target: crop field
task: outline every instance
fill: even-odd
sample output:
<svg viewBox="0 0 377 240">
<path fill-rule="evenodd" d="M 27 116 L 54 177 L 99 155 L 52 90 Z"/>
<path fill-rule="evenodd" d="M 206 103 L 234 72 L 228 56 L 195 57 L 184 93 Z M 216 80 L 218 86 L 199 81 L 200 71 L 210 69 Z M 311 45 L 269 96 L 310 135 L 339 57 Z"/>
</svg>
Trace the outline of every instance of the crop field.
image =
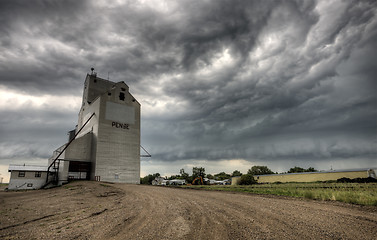
<svg viewBox="0 0 377 240">
<path fill-rule="evenodd" d="M 348 203 L 373 206 L 377 206 L 377 183 L 279 183 L 274 184 L 265 184 L 243 185 L 232 186 L 228 185 L 193 185 L 183 186 L 183 188 L 203 189 L 208 190 L 222 191 L 243 192 L 259 194 L 267 194 L 284 196 L 297 197 L 320 200 L 337 201 Z"/>
</svg>

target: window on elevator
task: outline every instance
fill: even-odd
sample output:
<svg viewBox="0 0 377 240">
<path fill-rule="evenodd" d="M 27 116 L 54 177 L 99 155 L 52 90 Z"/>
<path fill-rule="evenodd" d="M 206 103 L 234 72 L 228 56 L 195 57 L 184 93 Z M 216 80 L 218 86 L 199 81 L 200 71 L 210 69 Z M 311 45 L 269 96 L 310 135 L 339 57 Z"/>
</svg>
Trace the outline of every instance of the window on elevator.
<svg viewBox="0 0 377 240">
<path fill-rule="evenodd" d="M 125 94 L 122 92 L 120 92 L 119 99 L 123 101 L 125 100 Z"/>
</svg>

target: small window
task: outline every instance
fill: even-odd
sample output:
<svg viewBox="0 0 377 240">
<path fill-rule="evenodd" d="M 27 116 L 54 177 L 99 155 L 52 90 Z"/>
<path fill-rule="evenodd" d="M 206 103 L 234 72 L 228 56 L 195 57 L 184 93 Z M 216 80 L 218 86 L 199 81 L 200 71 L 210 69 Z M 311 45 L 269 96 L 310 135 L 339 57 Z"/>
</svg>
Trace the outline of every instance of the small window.
<svg viewBox="0 0 377 240">
<path fill-rule="evenodd" d="M 94 79 L 94 83 L 98 82 L 97 81 L 97 79 Z"/>
<path fill-rule="evenodd" d="M 36 178 L 40 178 L 41 176 L 41 172 L 35 172 L 35 176 Z"/>
<path fill-rule="evenodd" d="M 119 179 L 119 175 L 117 174 L 115 174 L 115 179 Z"/>
<path fill-rule="evenodd" d="M 111 96 L 111 93 L 108 93 L 108 96 Z"/>
<path fill-rule="evenodd" d="M 18 177 L 25 177 L 25 171 L 21 171 L 19 172 L 18 173 Z"/>
<path fill-rule="evenodd" d="M 125 100 L 125 95 L 122 91 L 119 96 L 119 99 L 123 101 Z"/>
<path fill-rule="evenodd" d="M 121 91 L 126 91 L 126 89 L 125 88 L 121 88 Z"/>
<path fill-rule="evenodd" d="M 33 183 L 29 183 L 28 182 L 27 187 L 33 187 Z"/>
</svg>

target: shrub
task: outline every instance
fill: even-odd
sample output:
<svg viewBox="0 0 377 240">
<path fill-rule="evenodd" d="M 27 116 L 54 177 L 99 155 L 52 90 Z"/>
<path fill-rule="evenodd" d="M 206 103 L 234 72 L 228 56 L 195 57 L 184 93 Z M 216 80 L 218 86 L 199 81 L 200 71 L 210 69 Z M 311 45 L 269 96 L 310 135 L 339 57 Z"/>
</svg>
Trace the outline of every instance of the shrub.
<svg viewBox="0 0 377 240">
<path fill-rule="evenodd" d="M 371 177 L 365 178 L 357 178 L 353 179 L 342 177 L 344 178 L 337 179 L 337 182 L 340 183 L 370 183 L 377 182 L 377 179 Z"/>
<path fill-rule="evenodd" d="M 305 192 L 304 193 L 304 197 L 308 199 L 314 199 L 314 195 L 312 191 L 307 191 Z"/>
<path fill-rule="evenodd" d="M 336 182 L 341 183 L 349 183 L 353 181 L 349 178 L 344 177 L 336 180 L 338 181 Z"/>
<path fill-rule="evenodd" d="M 245 174 L 241 176 L 240 183 L 238 184 L 243 185 L 248 185 L 255 184 L 258 182 L 254 179 L 253 175 L 249 174 Z"/>
</svg>

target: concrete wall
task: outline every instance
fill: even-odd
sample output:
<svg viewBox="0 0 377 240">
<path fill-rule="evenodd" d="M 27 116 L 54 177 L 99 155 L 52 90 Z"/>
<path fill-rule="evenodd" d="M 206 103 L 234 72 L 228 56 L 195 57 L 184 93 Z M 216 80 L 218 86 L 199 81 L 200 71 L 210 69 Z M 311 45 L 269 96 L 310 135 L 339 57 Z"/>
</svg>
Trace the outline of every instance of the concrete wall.
<svg viewBox="0 0 377 240">
<path fill-rule="evenodd" d="M 84 85 L 83 98 L 83 105 L 89 102 L 92 103 L 96 98 L 109 90 L 114 86 L 115 86 L 115 83 L 98 77 L 95 76 L 97 75 L 89 75 L 89 73 L 86 77 Z M 127 92 L 128 90 L 128 85 L 126 88 Z"/>
<path fill-rule="evenodd" d="M 68 176 L 69 162 L 67 161 L 60 161 L 59 166 L 59 171 L 58 175 L 59 181 L 59 185 L 63 184 L 68 182 Z"/>
<path fill-rule="evenodd" d="M 8 187 L 8 189 L 12 190 L 31 189 L 38 189 L 42 187 L 45 183 L 47 175 L 47 172 L 41 172 L 41 177 L 35 177 L 35 172 L 33 171 L 26 171 L 25 173 L 25 177 L 18 177 L 18 175 L 20 171 L 11 171 L 11 175 L 10 180 Z"/>
<path fill-rule="evenodd" d="M 60 160 L 59 166 L 58 179 L 59 183 L 58 184 L 60 185 L 67 182 L 68 176 L 68 172 L 69 162 L 61 161 Z M 66 144 L 65 144 L 60 147 L 56 149 L 53 153 L 53 155 L 49 158 L 48 162 L 48 166 L 54 161 L 61 151 L 65 148 Z M 65 157 L 66 151 L 65 151 L 60 155 L 59 159 L 64 159 Z M 50 172 L 53 172 L 53 165 L 50 169 Z M 50 181 L 52 177 L 52 175 L 50 175 Z M 45 179 L 46 181 L 46 178 Z"/>
<path fill-rule="evenodd" d="M 79 129 L 84 125 L 87 120 L 93 113 L 95 114 L 93 117 L 82 130 L 77 137 L 81 137 L 87 134 L 88 133 L 92 133 L 91 148 L 91 154 L 92 170 L 90 176 L 91 174 L 91 180 L 95 180 L 95 173 L 97 148 L 98 132 L 99 127 L 100 105 L 101 101 L 101 97 L 100 97 L 93 100 L 95 101 L 90 104 L 86 104 L 82 106 L 79 115 L 78 123 L 78 127 L 77 128 Z"/>
<path fill-rule="evenodd" d="M 260 183 L 286 182 L 308 182 L 323 181 L 336 180 L 343 177 L 352 179 L 355 178 L 365 178 L 369 177 L 367 171 L 354 171 L 352 172 L 327 172 L 323 173 L 319 172 L 318 173 L 286 174 L 266 175 L 254 176 L 255 179 Z"/>
<path fill-rule="evenodd" d="M 64 148 L 65 148 L 66 144 L 65 144 L 61 146 L 55 150 L 54 150 L 52 155 L 48 160 L 48 165 L 50 165 L 55 159 Z M 61 156 L 60 154 L 60 157 L 58 158 L 64 158 L 64 151 Z"/>
<path fill-rule="evenodd" d="M 91 149 L 93 133 L 89 132 L 84 135 L 72 141 L 72 142 L 68 147 L 65 152 L 65 159 L 71 160 L 90 161 L 91 161 Z"/>
</svg>

